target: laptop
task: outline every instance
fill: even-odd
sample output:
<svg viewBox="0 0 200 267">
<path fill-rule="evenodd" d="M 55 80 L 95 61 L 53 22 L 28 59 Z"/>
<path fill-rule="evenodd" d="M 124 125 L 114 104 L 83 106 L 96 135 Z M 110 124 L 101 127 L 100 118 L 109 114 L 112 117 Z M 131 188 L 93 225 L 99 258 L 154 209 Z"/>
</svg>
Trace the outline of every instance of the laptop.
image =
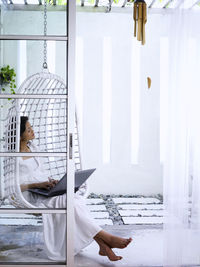
<svg viewBox="0 0 200 267">
<path fill-rule="evenodd" d="M 67 183 L 67 175 L 65 174 L 59 182 L 52 188 L 50 190 L 46 189 L 42 189 L 38 188 L 30 189 L 28 191 L 38 194 L 48 197 L 51 197 L 61 195 L 65 193 L 66 193 Z M 75 183 L 74 192 L 78 191 L 78 190 L 83 183 L 87 180 L 96 169 L 96 168 L 92 169 L 77 171 L 75 173 Z"/>
</svg>

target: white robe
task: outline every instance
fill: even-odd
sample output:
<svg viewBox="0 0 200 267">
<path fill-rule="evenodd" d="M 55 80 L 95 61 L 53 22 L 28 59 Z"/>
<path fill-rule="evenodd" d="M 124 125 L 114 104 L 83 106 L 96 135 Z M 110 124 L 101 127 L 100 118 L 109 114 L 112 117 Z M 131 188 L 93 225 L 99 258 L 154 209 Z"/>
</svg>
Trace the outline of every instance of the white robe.
<svg viewBox="0 0 200 267">
<path fill-rule="evenodd" d="M 66 261 L 66 214 L 43 214 L 43 228 L 45 249 L 49 259 L 57 261 Z M 74 241 L 75 249 L 74 253 L 77 254 L 82 249 L 88 245 L 93 241 L 93 238 L 101 229 L 95 222 L 91 217 L 85 203 L 84 198 L 78 195 L 79 194 L 74 194 L 74 203 L 75 229 Z M 44 170 L 41 158 L 37 157 L 33 157 L 24 160 L 20 158 L 19 166 L 20 176 L 20 184 L 28 184 L 36 182 L 42 182 L 47 181 L 49 176 L 50 176 L 48 172 Z M 25 191 L 23 194 L 26 200 L 32 204 L 40 208 L 66 208 L 66 194 L 58 196 L 48 198 L 35 194 L 30 193 L 29 191 Z M 31 144 L 30 147 L 31 151 L 36 151 L 35 147 Z"/>
</svg>

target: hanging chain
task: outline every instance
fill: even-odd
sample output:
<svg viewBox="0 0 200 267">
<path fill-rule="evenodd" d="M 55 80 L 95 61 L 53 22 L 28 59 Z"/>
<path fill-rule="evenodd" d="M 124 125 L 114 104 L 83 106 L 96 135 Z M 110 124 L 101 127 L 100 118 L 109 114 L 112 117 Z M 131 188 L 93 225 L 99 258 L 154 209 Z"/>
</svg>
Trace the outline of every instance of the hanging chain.
<svg viewBox="0 0 200 267">
<path fill-rule="evenodd" d="M 48 35 L 47 34 L 47 0 L 44 0 L 44 36 Z M 43 68 L 47 69 L 47 42 L 45 39 L 44 44 L 44 59 Z"/>
</svg>

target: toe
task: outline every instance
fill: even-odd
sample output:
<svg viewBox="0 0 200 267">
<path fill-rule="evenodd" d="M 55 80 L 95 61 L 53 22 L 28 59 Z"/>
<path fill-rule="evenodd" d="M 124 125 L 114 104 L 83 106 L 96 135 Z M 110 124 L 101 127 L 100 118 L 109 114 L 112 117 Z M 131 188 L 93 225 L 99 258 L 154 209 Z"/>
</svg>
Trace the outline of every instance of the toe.
<svg viewBox="0 0 200 267">
<path fill-rule="evenodd" d="M 128 244 L 131 242 L 132 242 L 132 238 L 130 238 L 127 240 Z"/>
<path fill-rule="evenodd" d="M 116 257 L 111 260 L 113 261 L 117 261 L 122 259 L 122 257 L 120 256 L 116 256 Z"/>
</svg>

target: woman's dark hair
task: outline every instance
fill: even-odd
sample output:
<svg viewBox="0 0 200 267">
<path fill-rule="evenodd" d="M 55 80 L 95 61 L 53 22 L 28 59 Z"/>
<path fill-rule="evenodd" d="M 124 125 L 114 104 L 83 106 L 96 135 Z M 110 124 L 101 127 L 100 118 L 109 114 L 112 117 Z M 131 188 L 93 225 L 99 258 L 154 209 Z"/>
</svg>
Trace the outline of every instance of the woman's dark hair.
<svg viewBox="0 0 200 267">
<path fill-rule="evenodd" d="M 26 122 L 28 121 L 28 117 L 26 116 L 21 116 L 20 119 L 20 135 L 21 137 L 24 132 L 25 132 L 26 128 Z"/>
</svg>

